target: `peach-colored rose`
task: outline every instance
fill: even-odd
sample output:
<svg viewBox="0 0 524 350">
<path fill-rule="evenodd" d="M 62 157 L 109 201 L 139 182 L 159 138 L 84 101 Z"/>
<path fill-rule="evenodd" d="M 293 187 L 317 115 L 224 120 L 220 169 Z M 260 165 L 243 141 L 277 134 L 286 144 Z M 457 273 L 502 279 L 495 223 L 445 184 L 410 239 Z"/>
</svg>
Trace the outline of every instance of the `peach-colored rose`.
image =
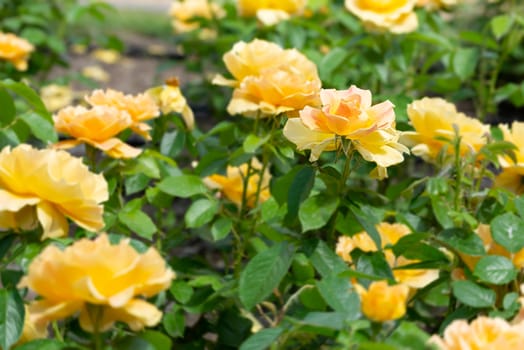
<svg viewBox="0 0 524 350">
<path fill-rule="evenodd" d="M 15 35 L 11 33 L 4 33 L 0 32 L 0 59 L 2 59 L 10 62 L 14 65 L 17 70 L 22 71 L 27 70 L 28 66 L 27 62 L 32 51 L 34 51 L 34 46 L 26 40 Z"/>
<path fill-rule="evenodd" d="M 90 109 L 80 106 L 76 107 L 66 107 L 53 116 L 55 125 L 55 129 L 59 132 L 72 136 L 75 140 L 67 140 L 56 143 L 54 147 L 62 149 L 66 149 L 77 146 L 78 144 L 85 143 L 101 150 L 113 158 L 136 158 L 141 152 L 141 150 L 130 146 L 116 137 L 118 134 L 132 125 L 132 120 L 127 112 L 114 107 L 100 106 L 95 106 Z"/>
<path fill-rule="evenodd" d="M 409 104 L 407 110 L 408 116 L 415 131 L 409 132 L 404 132 L 400 141 L 411 147 L 412 153 L 425 159 L 426 161 L 433 162 L 444 147 L 447 146 L 447 154 L 454 154 L 454 149 L 451 143 L 438 139 L 442 137 L 451 141 L 455 138 L 455 128 L 458 128 L 458 133 L 461 138 L 460 149 L 460 154 L 463 156 L 469 153 L 474 153 L 479 151 L 481 147 L 486 144 L 489 131 L 489 125 L 485 125 L 476 119 L 471 118 L 462 113 L 457 112 L 456 107 L 452 104 L 440 98 L 430 98 L 426 97 Z"/>
<path fill-rule="evenodd" d="M 441 350 L 487 350 L 510 349 L 520 349 L 524 348 L 524 322 L 513 326 L 501 318 L 491 318 L 484 316 L 479 316 L 469 324 L 466 320 L 455 320 L 446 328 L 442 337 L 435 335 L 429 339 L 429 343 L 435 345 Z"/>
<path fill-rule="evenodd" d="M 418 20 L 414 10 L 417 0 L 345 0 L 345 5 L 348 10 L 363 21 L 365 26 L 372 30 L 385 31 L 389 31 L 396 34 L 407 33 L 416 30 L 418 24 Z"/>
<path fill-rule="evenodd" d="M 233 114 L 242 114 L 248 117 L 268 117 L 283 113 L 294 114 L 305 106 L 318 104 L 318 94 L 321 84 L 315 64 L 295 49 L 283 49 L 277 45 L 266 41 L 256 39 L 250 43 L 240 42 L 234 45 L 231 51 L 223 55 L 226 66 L 233 76 L 235 80 L 228 80 L 218 75 L 213 81 L 215 84 L 234 87 L 233 96 L 228 106 L 228 113 Z"/>
<path fill-rule="evenodd" d="M 28 287 L 41 297 L 31 303 L 29 307 L 32 321 L 36 324 L 43 324 L 68 317 L 78 313 L 81 327 L 90 333 L 96 328 L 103 332 L 111 328 L 116 321 L 127 323 L 132 330 L 137 331 L 146 326 L 155 326 L 161 320 L 162 312 L 139 296 L 151 297 L 168 288 L 175 275 L 166 265 L 159 253 L 153 248 L 149 248 L 145 253 L 139 254 L 130 244 L 128 239 L 123 239 L 116 245 L 111 244 L 106 234 L 102 234 L 95 240 L 81 239 L 63 250 L 53 245 L 46 247 L 30 264 L 28 273 L 20 283 L 20 287 Z M 98 325 L 94 324 L 98 318 Z"/>
<path fill-rule="evenodd" d="M 108 200 L 108 191 L 107 184 L 103 176 L 91 173 L 80 158 L 72 157 L 68 152 L 47 149 L 38 151 L 25 143 L 14 148 L 6 147 L 0 153 L 0 229 L 16 229 L 29 230 L 34 229 L 40 224 L 43 230 L 43 238 L 52 238 L 64 236 L 68 233 L 69 227 L 66 217 L 70 218 L 78 225 L 90 231 L 98 231 L 104 227 L 102 202 Z"/>
<path fill-rule="evenodd" d="M 385 322 L 395 320 L 404 316 L 406 312 L 407 301 L 409 293 L 409 287 L 402 284 L 392 285 L 388 285 L 387 281 L 375 281 L 370 284 L 367 290 L 356 283 L 355 288 L 360 297 L 362 313 L 371 320 L 377 322 Z"/>
<path fill-rule="evenodd" d="M 160 113 L 159 109 L 153 98 L 149 94 L 125 95 L 121 92 L 110 89 L 104 90 L 94 90 L 90 96 L 86 96 L 85 99 L 91 106 L 104 106 L 113 107 L 126 112 L 130 115 L 132 122 L 130 128 L 135 132 L 148 140 L 151 139 L 149 132 L 151 127 L 143 122 L 157 117 L 161 114 Z"/>
</svg>

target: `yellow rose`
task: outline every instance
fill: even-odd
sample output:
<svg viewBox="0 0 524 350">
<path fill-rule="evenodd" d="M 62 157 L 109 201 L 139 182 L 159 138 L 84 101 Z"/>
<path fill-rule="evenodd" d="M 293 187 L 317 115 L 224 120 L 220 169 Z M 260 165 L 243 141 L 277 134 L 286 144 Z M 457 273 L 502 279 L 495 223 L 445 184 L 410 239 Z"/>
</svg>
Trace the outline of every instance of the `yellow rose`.
<svg viewBox="0 0 524 350">
<path fill-rule="evenodd" d="M 153 98 L 147 94 L 129 95 L 125 95 L 121 92 L 109 89 L 105 91 L 99 90 L 94 90 L 90 96 L 86 96 L 85 100 L 92 106 L 103 106 L 114 107 L 123 111 L 125 111 L 130 115 L 132 120 L 131 129 L 135 132 L 143 137 L 147 140 L 151 139 L 149 132 L 152 128 L 143 121 L 145 121 L 158 117 L 160 113 L 159 109 Z"/>
<path fill-rule="evenodd" d="M 176 0 L 172 5 L 170 11 L 170 15 L 172 18 L 172 23 L 173 27 L 177 33 L 185 33 L 196 29 L 199 27 L 199 23 L 194 19 L 199 18 L 211 19 L 214 18 L 221 18 L 225 16 L 225 12 L 224 9 L 212 1 L 208 0 Z"/>
<path fill-rule="evenodd" d="M 419 261 L 406 259 L 403 257 L 398 257 L 397 259 L 389 247 L 396 244 L 401 238 L 411 233 L 411 231 L 406 225 L 395 223 L 382 222 L 375 227 L 380 236 L 382 245 L 381 250 L 385 253 L 386 260 L 391 268 L 400 267 L 416 263 Z M 350 254 L 353 250 L 358 248 L 364 252 L 374 252 L 378 250 L 375 243 L 367 232 L 363 231 L 351 236 L 340 236 L 337 243 L 336 252 L 345 262 L 353 263 Z M 422 288 L 437 279 L 439 275 L 439 271 L 435 269 L 394 269 L 393 274 L 397 282 L 404 284 L 412 288 Z"/>
<path fill-rule="evenodd" d="M 434 9 L 444 8 L 453 6 L 457 4 L 459 0 L 418 0 L 416 6 L 419 7 L 424 7 L 431 10 Z"/>
<path fill-rule="evenodd" d="M 53 116 L 56 131 L 72 136 L 76 140 L 68 140 L 62 141 L 54 145 L 55 148 L 66 149 L 77 146 L 78 144 L 85 143 L 101 150 L 113 158 L 133 158 L 138 156 L 142 152 L 141 150 L 130 146 L 116 137 L 120 132 L 132 125 L 132 119 L 126 111 L 120 110 L 114 107 L 98 106 L 88 109 L 80 106 L 76 107 L 66 107 Z"/>
<path fill-rule="evenodd" d="M 248 164 L 243 164 L 238 167 L 228 166 L 226 176 L 215 174 L 204 179 L 204 183 L 209 187 L 213 189 L 219 189 L 225 197 L 234 203 L 239 207 L 242 205 L 242 201 L 244 190 L 244 180 L 248 174 L 249 167 Z M 266 201 L 270 196 L 269 185 L 271 177 L 268 169 L 266 168 L 260 180 L 260 173 L 262 170 L 262 164 L 254 157 L 251 162 L 251 169 L 257 173 L 250 174 L 247 184 L 246 191 L 246 203 L 248 207 L 256 207 L 256 196 L 259 191 L 258 204 Z"/>
<path fill-rule="evenodd" d="M 491 318 L 484 316 L 479 316 L 469 324 L 466 320 L 455 320 L 446 328 L 442 337 L 435 335 L 429 339 L 429 343 L 435 345 L 441 350 L 463 350 L 484 349 L 488 350 L 509 349 L 520 349 L 524 348 L 524 323 L 513 325 L 501 318 Z"/>
<path fill-rule="evenodd" d="M 513 151 L 516 158 L 516 164 L 509 156 L 499 157 L 499 162 L 502 168 L 502 172 L 497 176 L 494 183 L 495 187 L 504 188 L 509 190 L 519 195 L 524 193 L 524 185 L 522 179 L 524 175 L 524 122 L 514 121 L 511 126 L 510 130 L 507 124 L 500 124 L 499 127 L 503 133 L 504 140 L 512 143 L 517 147 Z"/>
<path fill-rule="evenodd" d="M 406 312 L 406 308 L 409 291 L 409 287 L 405 285 L 400 284 L 389 286 L 387 281 L 375 281 L 370 284 L 368 290 L 357 284 L 355 288 L 360 297 L 362 313 L 369 319 L 376 322 L 385 322 L 395 320 L 404 316 Z"/>
<path fill-rule="evenodd" d="M 82 75 L 93 80 L 104 83 L 109 82 L 110 78 L 111 78 L 108 72 L 104 70 L 104 69 L 97 65 L 90 65 L 92 66 L 87 66 L 82 69 Z"/>
<path fill-rule="evenodd" d="M 11 33 L 0 33 L 0 59 L 2 59 L 10 62 L 14 65 L 17 70 L 22 71 L 27 70 L 28 66 L 27 62 L 31 53 L 34 49 L 33 45 L 26 40 L 18 37 Z"/>
<path fill-rule="evenodd" d="M 96 49 L 96 50 L 92 52 L 91 56 L 97 60 L 102 62 L 106 64 L 114 64 L 118 62 L 121 58 L 121 55 L 119 51 L 111 49 Z"/>
<path fill-rule="evenodd" d="M 73 93 L 70 87 L 60 85 L 52 84 L 41 88 L 40 92 L 40 96 L 46 107 L 50 112 L 54 112 L 69 105 L 73 100 Z"/>
<path fill-rule="evenodd" d="M 51 245 L 45 248 L 30 264 L 28 274 L 20 283 L 20 287 L 28 287 L 41 297 L 32 302 L 29 307 L 34 323 L 43 323 L 65 318 L 78 313 L 81 327 L 90 333 L 97 327 L 102 332 L 110 329 L 116 320 L 127 323 L 132 330 L 137 331 L 146 326 L 155 326 L 161 320 L 162 312 L 139 296 L 149 298 L 168 288 L 175 275 L 166 265 L 159 253 L 153 248 L 149 248 L 145 253 L 139 254 L 129 243 L 128 239 L 121 240 L 119 244 L 112 245 L 106 235 L 102 234 L 95 240 L 81 239 L 63 250 Z M 94 324 L 95 319 L 99 319 L 99 325 Z"/>
<path fill-rule="evenodd" d="M 165 85 L 152 88 L 146 91 L 155 101 L 163 114 L 168 114 L 174 112 L 181 114 L 186 125 L 189 130 L 194 129 L 194 115 L 192 110 L 188 104 L 179 87 L 177 79 L 169 79 Z"/>
<path fill-rule="evenodd" d="M 440 98 L 430 98 L 426 97 L 412 102 L 407 109 L 408 116 L 415 131 L 402 133 L 402 142 L 411 147 L 412 153 L 423 158 L 427 161 L 434 161 L 445 145 L 447 148 L 447 154 L 454 154 L 454 149 L 452 144 L 437 138 L 443 138 L 451 140 L 455 138 L 455 128 L 458 128 L 458 133 L 461 138 L 460 153 L 463 156 L 469 153 L 474 153 L 479 151 L 481 147 L 485 145 L 487 140 L 486 135 L 489 135 L 489 126 L 483 124 L 476 119 L 471 118 L 462 113 L 457 112 L 456 107 L 452 104 Z"/>
<path fill-rule="evenodd" d="M 34 149 L 29 145 L 23 144 L 14 148 L 6 147 L 0 153 L 0 229 L 18 229 L 27 230 L 36 228 L 39 222 L 44 232 L 42 238 L 53 238 L 66 235 L 69 230 L 67 216 L 78 225 L 90 231 L 98 231 L 104 227 L 103 215 L 103 207 L 100 203 L 108 200 L 108 191 L 107 184 L 103 176 L 91 173 L 80 158 L 76 158 L 63 151 Z"/>
<path fill-rule="evenodd" d="M 242 114 L 248 117 L 267 117 L 276 115 L 284 112 L 294 114 L 305 106 L 318 104 L 318 94 L 321 84 L 315 64 L 307 59 L 304 55 L 294 49 L 285 50 L 275 44 L 265 41 L 256 39 L 249 43 L 240 42 L 234 45 L 231 51 L 227 52 L 223 58 L 226 66 L 235 79 L 230 81 L 218 75 L 213 81 L 214 84 L 235 87 L 232 98 L 227 108 L 229 114 Z"/>
<path fill-rule="evenodd" d="M 251 17 L 256 16 L 262 24 L 269 26 L 274 25 L 281 21 L 289 19 L 293 15 L 298 15 L 303 13 L 307 4 L 307 0 L 260 0 L 256 1 L 248 0 L 237 0 L 237 6 L 239 14 L 244 17 Z"/>
<path fill-rule="evenodd" d="M 408 152 L 407 148 L 398 142 L 400 135 L 395 128 L 395 116 L 392 102 L 386 101 L 372 106 L 371 91 L 352 86 L 347 90 L 323 89 L 319 92 L 322 108 L 307 106 L 299 112 L 300 122 L 289 119 L 284 128 L 284 136 L 297 145 L 298 150 L 312 149 L 310 160 L 315 161 L 323 150 L 329 150 L 337 148 L 337 144 L 332 140 L 339 136 L 351 140 L 354 147 L 366 160 L 377 163 L 377 177 L 382 178 L 387 176 L 385 168 L 403 161 L 403 152 Z M 310 130 L 305 132 L 306 128 Z"/>
<path fill-rule="evenodd" d="M 407 33 L 416 30 L 418 24 L 418 20 L 414 10 L 415 5 L 417 0 L 345 0 L 345 5 L 348 10 L 363 21 L 365 26 L 372 30 L 385 31 L 389 31 L 396 34 Z"/>
<path fill-rule="evenodd" d="M 42 339 L 47 338 L 47 323 L 43 323 L 37 324 L 33 321 L 29 308 L 25 305 L 25 313 L 24 324 L 22 334 L 20 338 L 16 344 L 18 345 L 38 339 Z"/>
</svg>

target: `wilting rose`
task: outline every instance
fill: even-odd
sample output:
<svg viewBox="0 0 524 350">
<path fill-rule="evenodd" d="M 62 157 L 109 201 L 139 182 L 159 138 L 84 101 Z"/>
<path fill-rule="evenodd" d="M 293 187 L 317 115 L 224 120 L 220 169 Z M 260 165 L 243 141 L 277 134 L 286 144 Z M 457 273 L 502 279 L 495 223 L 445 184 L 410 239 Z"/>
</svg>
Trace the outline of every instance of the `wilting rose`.
<svg viewBox="0 0 524 350">
<path fill-rule="evenodd" d="M 34 49 L 33 45 L 26 40 L 18 37 L 11 33 L 0 33 L 0 59 L 2 59 L 11 62 L 17 70 L 22 71 L 27 70 L 28 66 L 27 62 L 31 53 Z"/>
<path fill-rule="evenodd" d="M 387 281 L 375 281 L 370 284 L 367 290 L 363 287 L 359 285 L 355 285 L 356 290 L 360 297 L 362 313 L 371 320 L 377 322 L 385 322 L 395 320 L 404 316 L 406 312 L 406 308 L 409 291 L 409 287 L 402 284 L 392 285 L 388 285 Z"/>
<path fill-rule="evenodd" d="M 337 148 L 335 137 L 341 137 L 351 141 L 355 148 L 365 160 L 377 163 L 377 177 L 382 178 L 387 176 L 385 168 L 403 161 L 403 152 L 408 152 L 407 148 L 398 142 L 400 134 L 395 128 L 395 116 L 392 102 L 386 101 L 372 106 L 371 91 L 352 86 L 347 90 L 322 89 L 320 92 L 321 108 L 307 106 L 299 112 L 300 122 L 289 119 L 284 128 L 284 136 L 297 145 L 297 149 L 312 149 L 310 160 L 315 161 L 322 151 Z"/>
<path fill-rule="evenodd" d="M 273 0 L 260 0 L 256 1 L 248 0 L 237 0 L 237 6 L 239 14 L 245 17 L 252 17 L 256 16 L 262 24 L 269 26 L 274 25 L 281 21 L 289 19 L 290 16 L 302 14 L 304 11 L 308 0 L 283 0 L 279 1 Z"/>
<path fill-rule="evenodd" d="M 407 112 L 412 125 L 415 130 L 411 132 L 403 132 L 401 140 L 403 143 L 411 147 L 412 153 L 423 158 L 427 161 L 433 162 L 445 146 L 447 146 L 447 154 L 454 154 L 454 148 L 451 143 L 441 140 L 442 137 L 451 141 L 455 138 L 455 127 L 458 131 L 458 136 L 461 136 L 460 151 L 461 156 L 471 153 L 475 153 L 479 151 L 481 147 L 485 145 L 487 141 L 486 135 L 489 135 L 489 126 L 483 124 L 476 119 L 471 118 L 462 113 L 457 112 L 456 107 L 452 104 L 440 98 L 430 98 L 426 97 L 415 101 L 408 105 Z"/>
<path fill-rule="evenodd" d="M 30 264 L 28 274 L 21 280 L 20 287 L 28 287 L 41 297 L 32 302 L 29 308 L 34 322 L 38 324 L 65 318 L 80 313 L 79 318 L 81 328 L 92 333 L 96 326 L 102 332 L 111 328 L 115 322 L 120 321 L 128 324 L 132 330 L 137 331 L 146 326 L 155 326 L 161 320 L 162 312 L 141 297 L 149 298 L 168 288 L 175 275 L 172 270 L 166 267 L 166 263 L 154 248 L 150 248 L 143 254 L 138 253 L 130 244 L 127 238 L 112 246 L 106 234 L 102 234 L 95 240 L 81 239 L 63 250 L 53 245 L 46 247 Z M 97 326 L 93 322 L 97 318 L 101 321 Z"/>
<path fill-rule="evenodd" d="M 234 203 L 239 207 L 242 205 L 242 200 L 244 196 L 244 179 L 248 176 L 249 164 L 243 164 L 238 167 L 228 166 L 226 175 L 215 174 L 205 178 L 204 181 L 207 186 L 214 189 L 218 189 L 228 199 Z M 245 197 L 247 206 L 254 207 L 257 205 L 256 198 L 257 192 L 259 192 L 258 203 L 261 203 L 270 198 L 269 184 L 271 177 L 267 167 L 262 175 L 259 174 L 262 170 L 262 165 L 255 157 L 251 162 L 251 168 L 255 173 L 249 175 L 247 184 Z"/>
<path fill-rule="evenodd" d="M 173 27 L 177 33 L 185 33 L 199 28 L 199 23 L 194 19 L 199 18 L 211 19 L 215 18 L 219 19 L 225 16 L 225 12 L 223 8 L 213 1 L 207 0 L 176 0 L 171 6 L 170 12 Z"/>
<path fill-rule="evenodd" d="M 227 108 L 229 114 L 242 114 L 248 117 L 267 117 L 277 115 L 281 113 L 287 113 L 293 116 L 306 105 L 318 105 L 318 94 L 321 84 L 315 64 L 307 59 L 304 55 L 294 49 L 285 50 L 275 44 L 261 40 L 256 39 L 249 43 L 240 42 L 234 45 L 233 49 L 224 55 L 224 61 L 235 80 L 228 80 L 218 75 L 213 81 L 215 84 L 234 87 L 233 96 Z"/>
<path fill-rule="evenodd" d="M 499 162 L 502 168 L 502 172 L 497 176 L 494 183 L 495 187 L 504 188 L 509 190 L 519 195 L 524 193 L 524 185 L 523 181 L 524 171 L 524 122 L 514 121 L 511 126 L 511 129 L 505 124 L 498 125 L 503 133 L 504 140 L 510 142 L 517 147 L 512 151 L 516 159 L 516 163 L 509 156 L 499 157 Z"/>
<path fill-rule="evenodd" d="M 104 227 L 103 215 L 103 207 L 100 203 L 108 200 L 108 191 L 107 184 L 103 176 L 91 173 L 80 158 L 76 158 L 63 151 L 51 150 L 37 150 L 28 145 L 24 144 L 14 148 L 6 147 L 0 153 L 0 229 L 30 230 L 35 228 L 40 224 L 43 230 L 43 238 L 53 238 L 63 236 L 68 233 L 68 223 L 66 218 L 70 218 L 78 225 L 90 231 L 98 231 Z"/>
<path fill-rule="evenodd" d="M 49 112 L 54 112 L 69 105 L 73 100 L 73 93 L 70 87 L 61 85 L 52 84 L 41 88 L 40 92 L 40 96 L 46 107 Z"/>
<path fill-rule="evenodd" d="M 392 224 L 386 222 L 382 222 L 375 227 L 381 238 L 381 248 L 390 267 L 397 268 L 419 262 L 415 260 L 409 260 L 401 256 L 396 258 L 392 251 L 389 247 L 396 244 L 401 238 L 411 233 L 411 230 L 405 225 L 396 223 Z M 340 236 L 336 248 L 336 253 L 346 262 L 353 263 L 350 254 L 353 250 L 358 248 L 364 252 L 374 252 L 378 250 L 375 243 L 367 232 L 363 231 L 351 236 Z M 435 269 L 393 269 L 393 274 L 397 282 L 401 283 L 413 288 L 422 288 L 438 278 L 440 272 Z"/>
<path fill-rule="evenodd" d="M 429 343 L 437 346 L 438 349 L 443 350 L 498 349 L 520 349 L 524 348 L 524 323 L 512 325 L 502 318 L 491 318 L 484 316 L 479 316 L 469 324 L 466 320 L 455 320 L 446 328 L 442 337 L 435 335 L 429 339 Z"/>
<path fill-rule="evenodd" d="M 407 33 L 416 30 L 418 24 L 418 20 L 414 10 L 417 0 L 345 0 L 345 6 L 349 11 L 362 20 L 365 26 L 372 30 L 383 31 L 389 31 L 396 34 Z"/>
<path fill-rule="evenodd" d="M 149 132 L 152 128 L 143 121 L 145 121 L 158 117 L 160 113 L 159 109 L 153 98 L 149 94 L 126 95 L 121 92 L 109 89 L 105 90 L 94 90 L 90 96 L 86 96 L 85 100 L 92 106 L 102 106 L 113 107 L 126 112 L 130 115 L 132 122 L 130 128 L 135 132 L 148 140 L 151 139 Z"/>
<path fill-rule="evenodd" d="M 77 146 L 78 144 L 85 143 L 103 151 L 111 157 L 116 158 L 133 158 L 138 156 L 142 150 L 130 146 L 116 137 L 118 134 L 132 125 L 132 120 L 127 112 L 113 107 L 101 106 L 97 106 L 87 109 L 81 106 L 76 107 L 66 107 L 53 116 L 56 131 L 75 137 L 75 139 L 62 141 L 53 146 L 57 148 L 66 149 Z"/>
<path fill-rule="evenodd" d="M 194 115 L 192 110 L 188 104 L 179 87 L 178 82 L 171 79 L 165 85 L 152 88 L 146 91 L 155 101 L 162 112 L 164 114 L 175 112 L 181 114 L 186 125 L 189 130 L 194 129 Z"/>
</svg>

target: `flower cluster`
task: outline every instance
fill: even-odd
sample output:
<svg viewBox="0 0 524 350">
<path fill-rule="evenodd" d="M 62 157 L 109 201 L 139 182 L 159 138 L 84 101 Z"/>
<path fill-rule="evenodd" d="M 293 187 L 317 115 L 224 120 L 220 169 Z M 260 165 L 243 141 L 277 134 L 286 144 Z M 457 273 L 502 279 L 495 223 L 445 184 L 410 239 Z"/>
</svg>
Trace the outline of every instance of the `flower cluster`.
<svg viewBox="0 0 524 350">
<path fill-rule="evenodd" d="M 308 105 L 318 105 L 318 94 L 321 84 L 315 64 L 295 49 L 284 49 L 273 43 L 262 40 L 256 39 L 249 43 L 241 42 L 236 43 L 231 50 L 224 55 L 223 59 L 227 68 L 234 78 L 232 81 L 220 76 L 215 77 L 213 83 L 220 85 L 235 87 L 232 98 L 227 108 L 229 114 L 240 114 L 253 118 L 257 116 L 264 117 L 274 116 L 283 113 L 294 113 Z"/>
<path fill-rule="evenodd" d="M 283 0 L 279 1 L 271 0 L 260 0 L 256 1 L 248 0 L 237 0 L 238 11 L 241 16 L 248 17 L 256 16 L 259 21 L 264 25 L 271 26 L 288 19 L 292 16 L 302 14 L 306 6 L 307 2 L 306 0 Z"/>
<path fill-rule="evenodd" d="M 364 25 L 370 30 L 383 31 L 389 31 L 396 34 L 408 33 L 414 31 L 418 26 L 418 20 L 414 10 L 417 0 L 345 0 L 345 5 L 348 10 L 363 21 Z"/>
<path fill-rule="evenodd" d="M 139 296 L 150 297 L 168 288 L 176 274 L 165 266 L 164 260 L 154 248 L 150 248 L 141 255 L 129 244 L 129 240 L 122 240 L 116 245 L 111 244 L 107 235 L 102 234 L 94 241 L 83 239 L 62 250 L 52 245 L 45 248 L 30 264 L 28 274 L 20 281 L 20 286 L 30 288 L 42 298 L 32 302 L 29 307 L 31 322 L 36 325 L 45 325 L 51 321 L 65 318 L 78 313 L 81 327 L 88 332 L 106 331 L 117 321 L 127 323 L 132 330 L 137 331 L 146 326 L 154 326 L 161 320 L 162 312 Z"/>
<path fill-rule="evenodd" d="M 395 116 L 392 102 L 386 101 L 372 106 L 371 91 L 352 86 L 346 91 L 330 89 L 324 89 L 320 91 L 321 109 L 309 106 L 300 111 L 300 118 L 288 120 L 284 128 L 284 135 L 291 141 L 296 144 L 299 150 L 310 149 L 311 153 L 310 160 L 315 162 L 323 151 L 336 149 L 341 146 L 337 142 L 337 138 L 349 140 L 353 148 L 361 154 L 364 159 L 377 164 L 375 176 L 379 178 L 387 177 L 386 168 L 403 161 L 403 152 L 408 152 L 407 148 L 398 142 L 400 134 L 395 128 Z"/>
<path fill-rule="evenodd" d="M 108 191 L 107 184 L 103 176 L 91 173 L 83 163 L 81 159 L 73 157 L 66 152 L 53 150 L 37 150 L 28 145 L 22 144 L 13 149 L 6 147 L 0 153 L 0 229 L 29 230 L 34 229 L 40 224 L 43 230 L 42 239 L 65 236 L 69 231 L 67 217 L 83 228 L 92 231 L 98 231 L 104 227 L 102 202 L 108 200 Z"/>
<path fill-rule="evenodd" d="M 34 49 L 33 45 L 26 40 L 22 38 L 18 37 L 14 34 L 10 33 L 0 33 L 0 59 L 2 59 L 12 63 L 17 70 L 22 71 L 27 70 L 28 66 L 27 62 L 31 53 Z"/>
</svg>

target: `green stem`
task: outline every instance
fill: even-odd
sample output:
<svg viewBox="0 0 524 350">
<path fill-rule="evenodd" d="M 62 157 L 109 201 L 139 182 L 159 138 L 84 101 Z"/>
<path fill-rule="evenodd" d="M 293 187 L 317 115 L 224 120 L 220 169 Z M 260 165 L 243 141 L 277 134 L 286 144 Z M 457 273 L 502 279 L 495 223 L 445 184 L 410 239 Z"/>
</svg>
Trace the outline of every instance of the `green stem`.
<svg viewBox="0 0 524 350">
<path fill-rule="evenodd" d="M 86 144 L 85 143 L 86 160 L 87 164 L 91 171 L 96 172 L 97 170 L 97 150 L 93 146 Z"/>
<path fill-rule="evenodd" d="M 91 304 L 87 304 L 86 306 L 89 317 L 93 325 L 93 332 L 92 336 L 94 348 L 96 350 L 103 350 L 104 347 L 102 335 L 100 328 L 100 324 L 103 317 L 104 310 L 102 306 L 98 305 Z"/>
</svg>

